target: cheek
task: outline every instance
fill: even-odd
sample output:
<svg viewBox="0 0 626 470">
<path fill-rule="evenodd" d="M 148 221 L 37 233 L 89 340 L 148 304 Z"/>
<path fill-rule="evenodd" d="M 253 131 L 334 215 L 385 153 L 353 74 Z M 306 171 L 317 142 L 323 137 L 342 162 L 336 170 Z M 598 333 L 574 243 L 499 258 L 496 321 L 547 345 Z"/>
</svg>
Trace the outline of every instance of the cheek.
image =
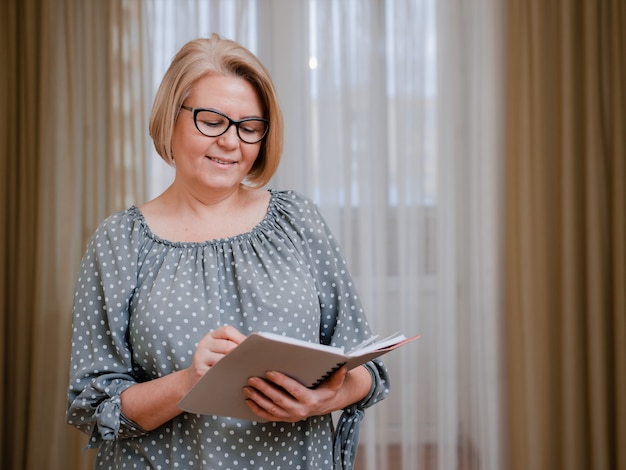
<svg viewBox="0 0 626 470">
<path fill-rule="evenodd" d="M 175 125 L 173 131 L 172 135 L 171 142 L 172 153 L 175 158 L 180 155 L 184 153 L 185 140 L 182 137 L 183 133 L 180 124 L 180 120 L 178 120 Z"/>
<path fill-rule="evenodd" d="M 207 139 L 200 136 L 189 135 L 183 132 L 179 132 L 175 129 L 172 139 L 172 151 L 175 158 L 187 155 L 191 156 L 198 155 L 204 155 L 208 146 Z"/>
<path fill-rule="evenodd" d="M 255 161 L 259 158 L 260 150 L 260 146 L 251 146 L 251 148 L 247 148 L 242 151 L 244 158 L 250 161 L 251 162 L 257 162 Z"/>
</svg>

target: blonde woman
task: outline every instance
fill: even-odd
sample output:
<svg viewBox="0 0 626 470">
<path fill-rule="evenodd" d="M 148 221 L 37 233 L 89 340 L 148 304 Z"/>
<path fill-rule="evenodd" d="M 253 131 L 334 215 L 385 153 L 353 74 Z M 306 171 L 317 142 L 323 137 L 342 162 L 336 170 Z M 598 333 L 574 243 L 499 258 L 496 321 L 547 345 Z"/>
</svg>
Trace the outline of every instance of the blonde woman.
<svg viewBox="0 0 626 470">
<path fill-rule="evenodd" d="M 277 169 L 282 152 L 283 120 L 270 75 L 258 59 L 239 44 L 214 36 L 189 42 L 176 54 L 157 92 L 150 121 L 150 134 L 161 157 L 176 169 L 173 184 L 153 200 L 110 216 L 98 227 L 85 253 L 75 289 L 73 345 L 66 421 L 90 435 L 89 447 L 98 449 L 96 469 L 174 468 L 231 469 L 260 468 L 307 469 L 351 468 L 358 439 L 358 425 L 364 410 L 388 394 L 388 374 L 381 361 L 373 361 L 350 371 L 340 369 L 315 389 L 309 389 L 277 371 L 250 379 L 240 396 L 262 422 L 182 412 L 176 405 L 208 369 L 237 346 L 252 331 L 270 331 L 317 343 L 350 347 L 372 335 L 340 249 L 314 204 L 296 192 L 262 189 Z M 330 412 L 344 410 L 337 429 L 333 429 Z"/>
</svg>

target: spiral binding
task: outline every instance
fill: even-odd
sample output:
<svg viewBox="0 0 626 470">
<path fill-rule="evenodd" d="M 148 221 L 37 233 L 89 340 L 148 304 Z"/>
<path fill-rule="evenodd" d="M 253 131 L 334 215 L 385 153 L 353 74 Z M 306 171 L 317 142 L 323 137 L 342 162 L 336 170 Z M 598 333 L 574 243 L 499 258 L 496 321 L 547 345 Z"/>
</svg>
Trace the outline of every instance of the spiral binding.
<svg viewBox="0 0 626 470">
<path fill-rule="evenodd" d="M 345 362 L 340 362 L 335 365 L 335 367 L 326 372 L 326 374 L 319 378 L 310 388 L 315 388 L 321 384 L 324 381 L 331 375 L 345 364 L 347 363 Z"/>
</svg>

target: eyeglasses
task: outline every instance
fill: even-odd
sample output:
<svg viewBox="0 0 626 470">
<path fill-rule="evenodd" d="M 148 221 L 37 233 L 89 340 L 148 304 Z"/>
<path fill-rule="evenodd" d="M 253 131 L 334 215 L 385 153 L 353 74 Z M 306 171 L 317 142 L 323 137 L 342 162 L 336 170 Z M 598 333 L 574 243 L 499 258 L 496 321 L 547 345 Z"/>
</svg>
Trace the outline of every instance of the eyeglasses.
<svg viewBox="0 0 626 470">
<path fill-rule="evenodd" d="M 208 137 L 217 137 L 226 133 L 232 125 L 235 125 L 238 137 L 244 142 L 250 144 L 254 144 L 260 142 L 266 135 L 269 129 L 269 121 L 262 118 L 251 117 L 240 120 L 234 120 L 222 113 L 214 109 L 198 108 L 193 108 L 181 105 L 181 108 L 193 113 L 194 123 L 199 132 Z"/>
</svg>

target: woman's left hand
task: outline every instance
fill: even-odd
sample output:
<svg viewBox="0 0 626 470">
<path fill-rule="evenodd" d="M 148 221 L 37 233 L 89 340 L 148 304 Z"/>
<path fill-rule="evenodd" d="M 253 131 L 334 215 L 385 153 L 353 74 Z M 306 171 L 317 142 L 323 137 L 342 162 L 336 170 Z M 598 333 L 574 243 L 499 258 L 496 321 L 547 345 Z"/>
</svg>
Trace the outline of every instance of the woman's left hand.
<svg viewBox="0 0 626 470">
<path fill-rule="evenodd" d="M 247 398 L 246 403 L 250 409 L 265 420 L 285 422 L 297 422 L 312 416 L 323 415 L 349 405 L 351 403 L 344 403 L 346 395 L 342 389 L 346 386 L 348 371 L 345 366 L 336 371 L 318 386 L 314 389 L 309 389 L 293 379 L 281 373 L 272 371 L 267 373 L 265 378 L 253 377 L 248 380 L 248 386 L 243 389 L 244 393 Z"/>
</svg>

